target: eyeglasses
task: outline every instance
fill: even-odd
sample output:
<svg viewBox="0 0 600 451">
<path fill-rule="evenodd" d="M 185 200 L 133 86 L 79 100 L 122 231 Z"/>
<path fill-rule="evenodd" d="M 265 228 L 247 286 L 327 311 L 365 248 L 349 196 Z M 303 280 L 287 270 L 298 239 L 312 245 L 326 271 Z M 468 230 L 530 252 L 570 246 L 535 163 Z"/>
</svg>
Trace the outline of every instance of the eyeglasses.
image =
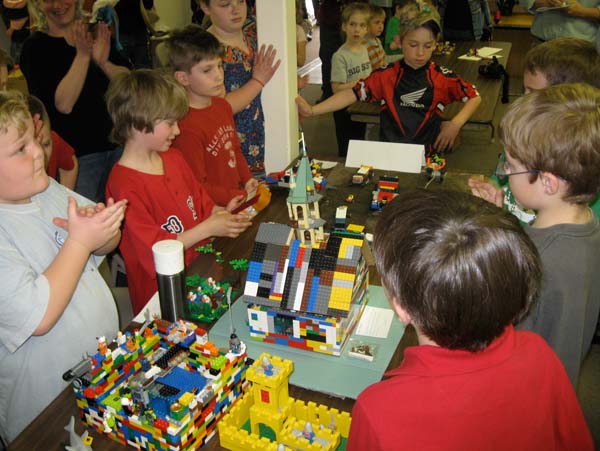
<svg viewBox="0 0 600 451">
<path fill-rule="evenodd" d="M 537 174 L 541 171 L 537 169 L 532 169 L 525 171 L 515 172 L 511 172 L 509 163 L 505 160 L 499 160 L 495 172 L 495 174 L 499 182 L 504 182 L 508 180 L 508 177 L 516 175 L 525 174 Z"/>
</svg>

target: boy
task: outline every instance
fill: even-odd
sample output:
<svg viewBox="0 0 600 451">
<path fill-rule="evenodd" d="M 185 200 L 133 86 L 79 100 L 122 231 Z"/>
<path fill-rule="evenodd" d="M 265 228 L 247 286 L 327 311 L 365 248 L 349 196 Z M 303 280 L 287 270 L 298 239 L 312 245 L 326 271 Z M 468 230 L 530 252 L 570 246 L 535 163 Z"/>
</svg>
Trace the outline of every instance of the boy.
<svg viewBox="0 0 600 451">
<path fill-rule="evenodd" d="M 570 38 L 558 38 L 541 44 L 528 51 L 524 59 L 524 75 L 523 80 L 525 93 L 543 89 L 549 86 L 561 83 L 587 83 L 600 89 L 600 57 L 593 43 L 580 39 Z M 502 183 L 493 175 L 492 180 L 496 185 L 472 179 L 469 183 L 481 193 L 487 193 L 490 199 L 496 198 L 503 199 L 504 208 L 519 218 L 524 223 L 529 223 L 535 219 L 535 211 L 522 208 L 515 199 L 506 180 Z M 600 217 L 600 202 L 598 196 L 590 205 L 595 214 Z M 497 164 L 504 165 L 505 158 L 502 153 Z"/>
<path fill-rule="evenodd" d="M 391 306 L 403 323 L 414 325 L 419 345 L 405 349 L 403 364 L 388 374 L 389 378 L 371 386 L 360 394 L 353 409 L 347 451 L 379 451 L 403 448 L 418 450 L 593 450 L 592 438 L 566 374 L 555 354 L 539 336 L 529 332 L 515 331 L 511 323 L 525 313 L 535 297 L 541 278 L 541 266 L 535 247 L 514 217 L 466 193 L 417 190 L 400 194 L 385 208 L 375 230 L 374 249 L 375 261 Z"/>
<path fill-rule="evenodd" d="M 597 269 L 600 265 L 600 224 L 587 204 L 600 193 L 600 180 L 597 172 L 600 165 L 600 90 L 585 84 L 559 84 L 527 95 L 517 100 L 510 106 L 501 122 L 499 136 L 505 148 L 506 159 L 503 165 L 499 165 L 497 175 L 500 179 L 507 178 L 514 197 L 521 206 L 537 211 L 537 215 L 531 225 L 524 226 L 539 250 L 544 268 L 543 286 L 537 303 L 519 327 L 537 332 L 544 337 L 561 359 L 574 386 L 577 387 L 580 366 L 590 347 L 600 309 L 600 281 L 597 276 Z M 502 199 L 496 199 L 496 205 L 502 207 Z"/>
<path fill-rule="evenodd" d="M 402 10 L 406 5 L 410 4 L 413 0 L 394 0 L 393 5 L 393 14 L 389 19 L 387 23 L 386 32 L 384 40 L 384 48 L 387 55 L 402 55 L 402 50 L 398 42 L 396 37 L 399 33 L 401 25 L 401 21 L 400 21 Z"/>
<path fill-rule="evenodd" d="M 0 431 L 0 435 L 10 443 L 67 385 L 60 376 L 79 361 L 84 352 L 93 353 L 97 347 L 96 336 L 106 336 L 109 341 L 118 331 L 117 309 L 109 289 L 97 268 L 102 256 L 114 249 L 118 243 L 126 201 L 114 202 L 110 198 L 107 205 L 95 204 L 68 190 L 47 176 L 44 170 L 44 153 L 34 137 L 34 126 L 25 100 L 19 92 L 0 92 L 0 287 Z M 89 206 L 79 209 L 77 204 Z"/>
<path fill-rule="evenodd" d="M 386 15 L 385 11 L 382 7 L 370 4 L 369 6 L 370 12 L 368 23 L 368 32 L 366 38 L 366 44 L 372 70 L 374 70 L 385 67 L 387 65 L 384 51 L 379 36 L 382 34 L 384 27 Z"/>
<path fill-rule="evenodd" d="M 350 89 L 359 80 L 366 78 L 371 72 L 371 65 L 368 53 L 364 43 L 364 39 L 367 33 L 367 23 L 370 13 L 369 5 L 361 3 L 351 3 L 343 9 L 341 16 L 342 30 L 345 35 L 345 43 L 333 54 L 332 61 L 331 82 L 333 93 L 337 93 L 345 89 Z M 365 124 L 352 122 L 349 114 L 345 108 L 334 111 L 334 117 L 339 156 L 346 157 L 349 139 L 364 139 L 365 129 Z"/>
<path fill-rule="evenodd" d="M 480 104 L 481 100 L 477 92 L 471 84 L 464 81 L 450 70 L 438 66 L 430 60 L 440 32 L 439 16 L 432 6 L 419 0 L 404 6 L 400 15 L 402 19 L 399 35 L 404 55 L 404 59 L 373 73 L 367 79 L 359 81 L 353 88 L 343 90 L 318 105 L 311 106 L 301 97 L 296 98 L 300 114 L 306 116 L 321 114 L 343 108 L 358 100 L 365 101 L 385 101 L 380 114 L 380 141 L 424 144 L 427 157 L 435 152 L 442 153 L 453 146 L 460 130 Z M 443 106 L 458 100 L 465 102 L 463 108 L 451 121 L 441 121 Z"/>
<path fill-rule="evenodd" d="M 254 178 L 242 153 L 239 139 L 237 135 L 231 106 L 222 96 L 225 90 L 223 82 L 224 78 L 222 60 L 223 50 L 217 38 L 193 24 L 183 29 L 172 32 L 167 44 L 169 51 L 169 60 L 177 81 L 186 89 L 189 106 L 188 112 L 179 122 L 180 133 L 173 143 L 180 150 L 195 176 L 217 205 L 227 205 L 233 198 L 243 198 L 256 190 L 258 183 Z"/>
<path fill-rule="evenodd" d="M 51 177 L 60 181 L 61 184 L 74 191 L 77 178 L 78 170 L 78 163 L 73 148 L 56 133 L 52 131 L 48 114 L 42 102 L 36 96 L 28 95 L 28 103 L 29 111 L 33 118 L 37 133 L 37 138 L 45 153 L 45 162 L 46 173 Z"/>
<path fill-rule="evenodd" d="M 236 237 L 251 224 L 245 215 L 233 215 L 223 208 L 216 206 L 206 191 L 197 181 L 180 153 L 170 146 L 179 132 L 177 121 L 187 113 L 188 105 L 186 91 L 171 76 L 147 69 L 141 69 L 120 76 L 112 82 L 107 93 L 107 107 L 114 124 L 112 136 L 115 141 L 124 145 L 123 155 L 111 171 L 107 185 L 107 195 L 116 199 L 127 198 L 130 203 L 123 231 L 123 237 L 120 247 L 127 271 L 129 291 L 134 314 L 138 313 L 157 290 L 157 284 L 151 247 L 155 242 L 166 239 L 177 239 L 182 241 L 186 250 L 185 261 L 188 265 L 194 258 L 194 247 L 213 236 Z M 232 209 L 238 204 L 231 202 L 226 209 Z"/>
</svg>

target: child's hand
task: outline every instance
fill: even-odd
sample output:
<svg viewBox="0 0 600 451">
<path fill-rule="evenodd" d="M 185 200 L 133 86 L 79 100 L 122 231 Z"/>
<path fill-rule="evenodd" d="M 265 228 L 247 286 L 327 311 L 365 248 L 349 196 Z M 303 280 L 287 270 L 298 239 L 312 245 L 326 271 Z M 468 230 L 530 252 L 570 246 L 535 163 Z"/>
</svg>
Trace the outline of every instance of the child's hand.
<svg viewBox="0 0 600 451">
<path fill-rule="evenodd" d="M 230 200 L 225 208 L 226 212 L 231 212 L 237 209 L 245 200 L 245 196 L 243 195 L 240 195 L 236 196 Z"/>
<path fill-rule="evenodd" d="M 304 88 L 308 83 L 309 79 L 309 75 L 307 73 L 305 76 L 297 78 L 297 84 L 298 90 L 300 90 Z"/>
<path fill-rule="evenodd" d="M 474 177 L 469 177 L 468 184 L 471 189 L 473 195 L 489 202 L 501 208 L 503 207 L 504 195 L 503 190 L 486 181 L 484 181 Z"/>
<path fill-rule="evenodd" d="M 311 117 L 313 114 L 313 108 L 303 97 L 299 96 L 297 96 L 295 100 L 296 103 L 298 107 L 298 111 L 301 116 L 306 117 Z"/>
<path fill-rule="evenodd" d="M 458 135 L 460 131 L 461 127 L 450 120 L 451 121 L 444 121 L 442 122 L 440 131 L 433 145 L 435 150 L 439 152 L 443 152 L 448 149 L 452 148 Z"/>
<path fill-rule="evenodd" d="M 101 68 L 108 60 L 110 51 L 110 31 L 106 23 L 98 23 L 96 27 L 96 37 L 93 42 L 92 57 L 95 63 Z"/>
<path fill-rule="evenodd" d="M 264 87 L 270 80 L 278 68 L 282 60 L 278 60 L 274 63 L 277 52 L 271 44 L 267 49 L 263 43 L 260 48 L 255 60 L 252 73 L 252 77 L 258 79 Z"/>
<path fill-rule="evenodd" d="M 254 179 L 256 178 L 251 178 L 246 182 L 245 187 L 246 192 L 250 194 L 256 191 L 258 187 L 258 180 Z"/>
<path fill-rule="evenodd" d="M 214 213 L 204 221 L 209 223 L 207 225 L 210 232 L 210 236 L 217 236 L 235 238 L 252 224 L 247 216 L 243 214 L 234 215 L 225 210 L 221 210 Z"/>
<path fill-rule="evenodd" d="M 69 238 L 81 244 L 91 253 L 118 235 L 121 224 L 124 217 L 127 201 L 123 200 L 115 203 L 113 199 L 109 199 L 107 206 L 101 205 L 100 208 L 94 207 L 86 207 L 79 209 L 74 198 L 70 196 L 68 206 L 68 219 L 60 218 L 54 218 L 54 224 L 65 229 L 69 232 Z"/>
</svg>

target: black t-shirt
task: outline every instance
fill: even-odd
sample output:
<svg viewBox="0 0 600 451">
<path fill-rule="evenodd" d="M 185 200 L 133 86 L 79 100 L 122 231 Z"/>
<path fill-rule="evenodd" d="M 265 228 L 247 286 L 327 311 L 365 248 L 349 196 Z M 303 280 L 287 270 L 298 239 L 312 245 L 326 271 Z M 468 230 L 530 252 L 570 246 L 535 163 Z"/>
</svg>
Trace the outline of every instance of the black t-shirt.
<svg viewBox="0 0 600 451">
<path fill-rule="evenodd" d="M 44 104 L 50 118 L 52 129 L 73 147 L 78 157 L 89 154 L 115 149 L 116 145 L 108 140 L 112 126 L 112 122 L 106 108 L 104 97 L 109 84 L 109 79 L 95 63 L 90 62 L 83 88 L 70 114 L 64 114 L 57 111 L 54 100 L 57 87 L 70 68 L 76 54 L 76 49 L 68 44 L 64 38 L 51 37 L 41 32 L 35 32 L 25 42 L 21 54 L 20 65 L 28 84 L 29 92 L 39 98 Z M 126 62 L 112 45 L 109 60 L 116 65 L 129 66 Z"/>
<path fill-rule="evenodd" d="M 445 29 L 458 30 L 472 30 L 473 26 L 470 8 L 467 0 L 448 0 L 443 20 L 444 26 Z"/>
</svg>

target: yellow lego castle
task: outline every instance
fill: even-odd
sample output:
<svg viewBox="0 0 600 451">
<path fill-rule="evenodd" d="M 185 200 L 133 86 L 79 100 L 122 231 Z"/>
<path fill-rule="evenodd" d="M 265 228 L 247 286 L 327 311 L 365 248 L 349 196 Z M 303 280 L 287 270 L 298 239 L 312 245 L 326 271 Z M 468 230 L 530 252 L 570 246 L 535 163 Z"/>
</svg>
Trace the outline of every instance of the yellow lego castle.
<svg viewBox="0 0 600 451">
<path fill-rule="evenodd" d="M 351 418 L 349 412 L 343 412 L 310 402 L 308 403 L 289 397 L 288 380 L 293 368 L 293 362 L 263 353 L 248 369 L 246 373 L 247 380 L 252 382 L 252 387 L 231 409 L 218 425 L 221 446 L 234 451 L 280 451 L 289 450 L 312 451 L 336 451 L 343 438 L 347 439 L 350 430 Z M 260 430 L 268 428 L 274 433 L 275 441 L 260 436 Z M 250 423 L 250 432 L 244 428 Z"/>
</svg>

